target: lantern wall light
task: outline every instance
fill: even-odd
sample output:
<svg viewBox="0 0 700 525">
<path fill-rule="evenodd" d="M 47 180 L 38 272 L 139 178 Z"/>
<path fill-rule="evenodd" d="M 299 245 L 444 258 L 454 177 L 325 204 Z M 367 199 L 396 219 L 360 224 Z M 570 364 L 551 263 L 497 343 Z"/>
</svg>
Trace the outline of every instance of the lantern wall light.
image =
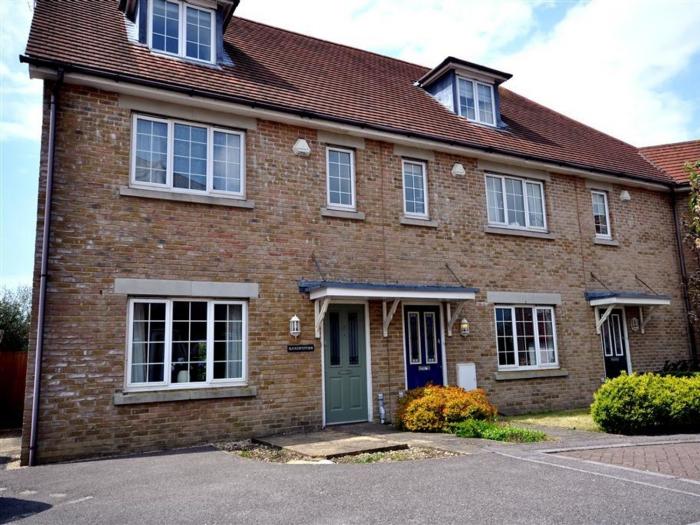
<svg viewBox="0 0 700 525">
<path fill-rule="evenodd" d="M 296 314 L 290 319 L 289 326 L 289 332 L 292 337 L 297 338 L 301 333 L 300 320 Z"/>
<path fill-rule="evenodd" d="M 470 333 L 470 325 L 469 321 L 465 318 L 463 318 L 460 323 L 460 332 L 461 336 L 465 337 L 469 335 Z"/>
</svg>

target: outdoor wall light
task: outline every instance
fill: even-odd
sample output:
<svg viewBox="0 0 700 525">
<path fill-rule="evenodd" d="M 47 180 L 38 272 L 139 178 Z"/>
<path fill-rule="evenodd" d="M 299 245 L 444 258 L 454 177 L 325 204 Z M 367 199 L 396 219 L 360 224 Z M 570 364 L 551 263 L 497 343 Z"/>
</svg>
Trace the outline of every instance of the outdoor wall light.
<svg viewBox="0 0 700 525">
<path fill-rule="evenodd" d="M 469 321 L 465 318 L 463 318 L 460 323 L 460 332 L 461 336 L 465 337 L 469 335 L 470 333 L 470 325 Z"/>
<path fill-rule="evenodd" d="M 451 172 L 453 176 L 458 177 L 463 177 L 466 175 L 466 171 L 464 167 L 461 163 L 455 163 L 452 168 Z"/>
<path fill-rule="evenodd" d="M 311 151 L 310 147 L 308 143 L 305 139 L 299 138 L 294 144 L 292 149 L 295 155 L 304 157 L 308 157 L 310 155 Z"/>
<path fill-rule="evenodd" d="M 300 335 L 301 331 L 300 320 L 296 314 L 290 320 L 289 325 L 289 329 L 290 335 L 296 338 Z"/>
<path fill-rule="evenodd" d="M 620 194 L 620 200 L 624 202 L 630 201 L 631 200 L 631 196 L 628 190 L 622 190 Z"/>
<path fill-rule="evenodd" d="M 639 320 L 637 317 L 633 317 L 630 322 L 631 328 L 634 332 L 638 332 L 640 328 L 639 324 Z"/>
</svg>

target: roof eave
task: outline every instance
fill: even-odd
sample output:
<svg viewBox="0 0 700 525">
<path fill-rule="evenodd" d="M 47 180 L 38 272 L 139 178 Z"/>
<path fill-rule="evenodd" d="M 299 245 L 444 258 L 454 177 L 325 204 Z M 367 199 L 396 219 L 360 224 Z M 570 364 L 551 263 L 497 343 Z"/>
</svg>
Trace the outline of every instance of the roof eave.
<svg viewBox="0 0 700 525">
<path fill-rule="evenodd" d="M 314 119 L 356 127 L 381 133 L 393 134 L 413 140 L 433 141 L 449 147 L 470 149 L 482 152 L 487 155 L 503 156 L 518 159 L 523 161 L 548 165 L 550 169 L 555 168 L 588 172 L 592 175 L 627 179 L 646 186 L 672 191 L 676 183 L 670 182 L 603 169 L 586 165 L 543 158 L 503 149 L 461 142 L 427 134 L 403 130 L 386 126 L 373 125 L 363 122 L 290 107 L 246 98 L 241 96 L 225 95 L 196 88 L 183 87 L 177 84 L 147 79 L 135 76 L 122 74 L 61 61 L 26 55 L 20 55 L 20 62 L 39 68 L 54 70 L 62 69 L 67 73 L 71 72 L 119 83 L 128 83 L 149 88 L 168 90 L 172 92 L 238 104 L 261 110 L 275 111 L 308 119 Z"/>
</svg>

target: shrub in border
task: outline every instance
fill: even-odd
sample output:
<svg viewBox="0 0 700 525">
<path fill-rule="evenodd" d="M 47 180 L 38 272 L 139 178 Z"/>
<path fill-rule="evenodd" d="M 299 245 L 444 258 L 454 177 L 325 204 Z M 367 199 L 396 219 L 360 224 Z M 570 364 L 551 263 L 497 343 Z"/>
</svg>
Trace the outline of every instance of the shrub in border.
<svg viewBox="0 0 700 525">
<path fill-rule="evenodd" d="M 594 401 L 591 407 L 591 413 L 595 422 L 606 432 L 625 434 L 653 434 L 679 432 L 700 432 L 700 376 L 686 377 L 661 376 L 653 373 L 643 374 L 622 375 L 616 378 L 606 381 L 594 395 Z"/>
<path fill-rule="evenodd" d="M 468 391 L 455 386 L 429 386 L 409 390 L 400 401 L 397 419 L 400 428 L 411 431 L 438 432 L 447 430 L 450 424 L 470 419 L 493 420 L 497 413 L 496 407 L 490 403 L 484 390 L 478 389 Z"/>
</svg>

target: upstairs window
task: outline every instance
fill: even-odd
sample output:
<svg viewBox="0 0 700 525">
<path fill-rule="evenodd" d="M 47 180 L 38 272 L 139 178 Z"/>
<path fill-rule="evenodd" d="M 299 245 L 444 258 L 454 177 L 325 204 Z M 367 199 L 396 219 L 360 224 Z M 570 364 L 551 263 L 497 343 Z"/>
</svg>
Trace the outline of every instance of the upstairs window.
<svg viewBox="0 0 700 525">
<path fill-rule="evenodd" d="M 403 160 L 404 213 L 407 217 L 424 219 L 428 218 L 427 190 L 426 169 L 425 163 L 413 161 Z"/>
<path fill-rule="evenodd" d="M 141 115 L 134 115 L 134 128 L 131 184 L 140 187 L 194 193 L 212 194 L 240 198 L 245 197 L 245 161 L 244 148 L 245 136 L 242 132 Z"/>
<path fill-rule="evenodd" d="M 495 104 L 494 99 L 493 86 L 464 78 L 458 76 L 458 110 L 460 115 L 466 117 L 468 120 L 490 125 L 495 125 Z"/>
<path fill-rule="evenodd" d="M 595 234 L 597 238 L 610 240 L 612 238 L 611 234 L 607 193 L 600 191 L 592 191 L 592 205 L 595 228 Z"/>
<path fill-rule="evenodd" d="M 150 47 L 154 50 L 169 54 L 206 62 L 213 62 L 215 45 L 214 38 L 214 14 L 212 10 L 196 7 L 180 1 L 170 0 L 153 0 L 150 4 L 151 8 L 149 39 Z"/>
<path fill-rule="evenodd" d="M 327 150 L 327 196 L 329 208 L 351 209 L 355 210 L 355 181 L 354 158 L 354 152 L 351 150 L 329 147 Z"/>
<path fill-rule="evenodd" d="M 544 202 L 544 188 L 542 182 L 488 174 L 486 178 L 486 186 L 488 221 L 492 226 L 541 231 L 546 230 L 546 220 Z"/>
</svg>

